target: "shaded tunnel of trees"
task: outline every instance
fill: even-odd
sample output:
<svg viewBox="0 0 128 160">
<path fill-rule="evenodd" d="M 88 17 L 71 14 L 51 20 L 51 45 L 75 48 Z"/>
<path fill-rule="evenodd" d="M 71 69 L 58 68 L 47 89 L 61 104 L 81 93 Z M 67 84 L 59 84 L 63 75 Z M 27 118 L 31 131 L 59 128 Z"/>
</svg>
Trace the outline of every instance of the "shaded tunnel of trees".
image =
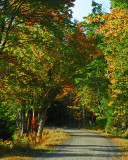
<svg viewBox="0 0 128 160">
<path fill-rule="evenodd" d="M 45 125 L 69 126 L 82 127 L 97 126 L 114 135 L 122 135 L 128 138 L 128 56 L 127 52 L 128 46 L 127 34 L 128 20 L 128 0 L 111 0 L 111 9 L 110 13 L 105 13 L 102 8 L 102 5 L 92 1 L 92 12 L 80 22 L 72 22 L 72 9 L 75 0 L 65 0 L 61 1 L 57 0 L 49 1 L 35 0 L 20 1 L 6 0 L 0 1 L 0 11 L 1 15 L 0 26 L 0 138 L 7 139 L 18 129 L 21 136 L 30 132 L 36 132 L 37 136 L 41 138 L 43 129 Z"/>
</svg>

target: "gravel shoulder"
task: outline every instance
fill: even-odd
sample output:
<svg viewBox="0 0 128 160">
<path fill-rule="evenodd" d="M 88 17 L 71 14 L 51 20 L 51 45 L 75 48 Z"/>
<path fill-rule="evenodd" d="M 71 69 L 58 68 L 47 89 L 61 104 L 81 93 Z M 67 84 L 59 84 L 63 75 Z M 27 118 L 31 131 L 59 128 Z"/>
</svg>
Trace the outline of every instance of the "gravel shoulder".
<svg viewBox="0 0 128 160">
<path fill-rule="evenodd" d="M 33 160 L 118 160 L 122 159 L 120 158 L 121 152 L 119 152 L 118 148 L 110 139 L 100 135 L 96 133 L 85 130 L 71 129 L 63 129 L 63 131 L 68 133 L 68 134 L 72 137 L 61 144 L 54 147 L 58 148 L 58 150 L 56 152 L 52 153 L 46 153 L 41 155 Z"/>
</svg>

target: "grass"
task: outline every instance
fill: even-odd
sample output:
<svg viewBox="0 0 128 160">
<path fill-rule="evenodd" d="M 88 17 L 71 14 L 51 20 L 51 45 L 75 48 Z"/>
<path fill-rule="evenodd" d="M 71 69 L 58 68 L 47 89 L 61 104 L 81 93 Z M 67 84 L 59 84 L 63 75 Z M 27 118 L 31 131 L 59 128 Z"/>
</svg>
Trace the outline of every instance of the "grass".
<svg viewBox="0 0 128 160">
<path fill-rule="evenodd" d="M 40 141 L 37 145 L 33 146 L 29 147 L 31 146 L 23 146 L 19 145 L 19 146 L 17 145 L 13 146 L 9 153 L 10 154 L 4 154 L 4 156 L 0 158 L 2 160 L 31 160 L 35 157 L 38 157 L 40 153 L 41 155 L 46 152 L 48 153 L 52 153 L 57 151 L 59 149 L 55 146 L 58 145 L 64 140 L 68 139 L 69 137 L 70 136 L 66 133 L 65 133 L 60 129 L 45 129 L 43 133 L 42 139 Z"/>
<path fill-rule="evenodd" d="M 128 160 L 128 139 L 116 137 L 111 137 L 112 141 L 117 144 L 122 151 L 122 160 Z"/>
<path fill-rule="evenodd" d="M 50 148 L 54 148 L 52 147 L 59 144 L 63 141 L 61 140 L 64 140 L 69 138 L 69 135 L 66 133 L 62 132 L 62 130 L 60 129 L 54 129 L 50 130 L 52 129 L 47 129 L 48 133 L 49 131 L 50 137 L 51 138 L 48 138 L 45 142 L 38 146 L 37 145 L 38 149 L 45 149 L 46 150 Z"/>
</svg>

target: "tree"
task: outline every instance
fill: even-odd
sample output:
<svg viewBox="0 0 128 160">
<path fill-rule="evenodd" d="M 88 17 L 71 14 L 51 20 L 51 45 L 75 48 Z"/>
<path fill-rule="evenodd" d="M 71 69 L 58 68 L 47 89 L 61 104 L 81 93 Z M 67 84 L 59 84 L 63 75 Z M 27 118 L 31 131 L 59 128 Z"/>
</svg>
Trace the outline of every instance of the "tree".
<svg viewBox="0 0 128 160">
<path fill-rule="evenodd" d="M 84 21 L 82 22 L 82 26 L 86 32 L 86 35 L 89 36 L 93 37 L 95 34 L 96 29 L 100 26 L 101 23 L 96 21 L 94 21 L 90 23 L 89 22 L 90 19 L 93 19 L 97 17 L 97 15 L 102 15 L 103 14 L 102 9 L 102 5 L 98 3 L 97 3 L 94 1 L 92 1 L 92 6 L 91 4 L 92 8 L 92 13 L 90 13 L 87 17 L 83 17 Z"/>
<path fill-rule="evenodd" d="M 1 73 L 5 73 L 1 77 L 1 99 L 4 101 L 17 102 L 22 105 L 17 106 L 17 111 L 20 111 L 22 120 L 21 126 L 22 134 L 26 131 L 27 128 L 25 114 L 31 119 L 32 116 L 30 115 L 31 105 L 36 109 L 40 110 L 40 106 L 44 104 L 47 106 L 41 108 L 47 108 L 48 103 L 50 103 L 50 95 L 53 99 L 54 96 L 51 96 L 55 90 L 55 84 L 52 84 L 54 70 L 58 68 L 53 64 L 56 62 L 56 66 L 58 63 L 60 66 L 59 58 L 55 61 L 54 60 L 54 57 L 50 57 L 56 50 L 52 40 L 53 36 L 55 41 L 59 44 L 63 40 L 64 33 L 61 29 L 72 25 L 70 20 L 71 16 L 71 12 L 70 7 L 72 7 L 74 0 L 64 1 L 55 0 L 51 1 L 33 1 L 25 0 L 21 1 L 3 0 L 0 3 L 1 10 L 0 31 L 1 29 L 0 38 L 0 53 Z M 60 78 L 58 74 L 54 74 L 57 84 L 58 79 Z M 37 51 L 41 45 L 40 53 Z M 53 50 L 51 49 L 51 45 L 55 49 Z M 52 43 L 48 40 L 49 36 Z M 44 51 L 45 56 L 41 55 Z M 46 55 L 48 51 L 51 54 Z M 40 65 L 44 62 L 44 66 Z M 47 84 L 51 82 L 51 86 Z M 43 36 L 41 35 L 46 35 L 47 37 Z M 58 37 L 61 41 L 59 42 Z M 28 114 L 24 113 L 28 112 Z M 44 31 L 47 30 L 47 32 Z"/>
<path fill-rule="evenodd" d="M 4 73 L 2 79 L 1 77 L 2 83 L 1 88 L 4 89 L 3 86 L 6 86 L 5 92 L 2 92 L 2 97 L 6 102 L 8 98 L 8 100 L 16 102 L 18 101 L 21 105 L 17 109 L 21 114 L 21 134 L 22 136 L 26 130 L 30 127 L 32 117 L 31 114 L 32 114 L 31 109 L 39 113 L 39 118 L 38 135 L 42 136 L 42 130 L 46 120 L 46 115 L 48 106 L 49 106 L 58 93 L 59 89 L 65 84 L 70 84 L 74 83 L 73 78 L 74 73 L 84 63 L 86 58 L 90 59 L 88 54 L 88 58 L 86 54 L 88 46 L 84 46 L 82 42 L 82 35 L 84 35 L 79 29 L 69 30 L 62 28 L 65 35 L 64 39 L 59 39 L 55 36 L 54 32 L 50 31 L 45 27 L 43 29 L 39 27 L 33 27 L 26 26 L 20 27 L 19 25 L 16 29 L 20 36 L 20 44 L 25 43 L 25 47 L 20 45 L 15 48 L 15 46 L 11 46 L 11 41 L 7 42 L 11 47 L 9 48 L 13 54 L 10 54 L 9 57 L 5 54 L 2 55 L 1 71 Z M 73 43 L 73 38 L 70 42 L 70 39 L 74 34 L 78 39 L 78 43 L 76 39 L 75 43 L 82 48 L 86 47 L 86 50 L 82 49 L 80 54 L 77 49 L 76 51 L 76 46 L 72 45 Z M 34 44 L 29 42 L 31 41 L 26 42 L 26 39 L 33 39 Z M 81 32 L 81 37 L 77 37 L 78 36 L 77 32 L 79 33 Z M 27 120 L 29 120 L 29 126 L 27 129 Z M 72 36 L 67 36 L 67 32 L 71 35 Z M 79 59 L 82 59 L 80 64 Z M 29 35 L 25 33 L 28 31 Z M 91 41 L 90 43 L 90 49 L 91 47 Z"/>
<path fill-rule="evenodd" d="M 16 41 L 18 41 L 10 35 L 11 30 L 15 29 L 15 27 L 20 26 L 22 26 L 25 22 L 25 24 L 29 24 L 31 27 L 36 24 L 40 25 L 40 27 L 46 26 L 48 28 L 53 31 L 56 35 L 60 36 L 60 32 L 59 29 L 60 25 L 64 26 L 69 24 L 71 15 L 71 12 L 70 7 L 74 6 L 73 5 L 74 0 L 68 0 L 70 1 L 65 0 L 61 2 L 58 0 L 51 0 L 53 1 L 48 0 L 48 1 L 45 0 L 41 1 L 43 0 L 35 1 L 37 0 L 32 1 L 28 0 L 24 0 L 20 1 L 16 0 L 2 0 L 0 3 L 0 9 L 1 7 L 0 14 L 1 12 L 0 29 L 0 54 L 2 54 L 3 50 L 8 47 L 7 43 L 9 40 L 16 43 L 14 44 L 17 45 Z"/>
<path fill-rule="evenodd" d="M 1 97 L 5 99 L 5 96 L 9 96 L 9 99 L 15 101 L 17 98 L 21 104 L 21 108 L 17 107 L 21 112 L 22 123 L 21 126 L 22 133 L 20 134 L 24 134 L 25 130 L 25 123 L 26 119 L 25 116 L 25 112 L 29 111 L 31 107 L 31 105 L 35 107 L 33 109 L 37 110 L 43 117 L 42 112 L 46 112 L 48 105 L 51 101 L 51 100 L 56 94 L 55 92 L 53 93 L 59 86 L 55 86 L 59 83 L 60 78 L 65 71 L 62 67 L 62 62 L 65 64 L 66 62 L 63 61 L 61 62 L 62 58 L 64 61 L 64 56 L 62 50 L 62 46 L 60 42 L 62 42 L 53 35 L 53 36 L 49 35 L 54 33 L 51 33 L 46 31 L 40 30 L 38 28 L 34 30 L 32 29 L 30 31 L 34 33 L 30 36 L 41 38 L 40 45 L 41 45 L 40 49 L 36 49 L 40 47 L 36 45 L 35 45 L 26 44 L 26 47 L 23 48 L 19 46 L 17 46 L 16 50 L 15 48 L 11 48 L 14 53 L 13 56 L 11 54 L 9 59 L 6 59 L 9 61 L 5 61 L 5 57 L 4 55 L 3 62 L 3 63 L 1 67 L 1 71 L 4 71 L 2 82 L 3 82 L 1 87 L 3 88 L 3 84 L 5 79 L 8 80 L 5 82 L 7 87 L 6 89 L 6 93 L 2 92 L 4 97 Z M 56 44 L 61 47 L 60 48 L 59 50 L 56 50 Z M 42 47 L 42 38 L 43 40 L 46 48 L 44 48 L 44 44 Z M 22 37 L 26 36 L 22 33 L 21 37 Z M 10 66 L 12 70 L 10 75 Z M 44 126 L 44 122 L 42 122 L 41 125 L 43 124 Z M 35 36 L 35 30 L 37 31 Z M 55 59 L 56 55 L 58 58 Z M 21 54 L 16 54 L 19 52 Z M 60 68 L 56 68 L 59 67 L 60 65 Z M 42 128 L 41 131 L 39 132 L 42 132 Z M 31 55 L 32 59 L 30 57 Z"/>
<path fill-rule="evenodd" d="M 96 33 L 96 31 L 100 26 L 104 24 L 104 22 L 94 21 L 90 21 L 93 19 L 98 19 L 97 16 L 103 15 L 102 9 L 102 5 L 99 4 L 94 1 L 92 2 L 93 10 L 92 8 L 92 13 L 87 16 L 89 17 L 84 17 L 84 20 L 81 25 L 85 32 L 86 39 L 91 40 L 92 38 L 92 45 L 96 47 L 91 50 L 91 52 L 94 56 L 95 55 L 87 65 L 84 65 L 85 67 L 79 71 L 75 78 L 76 78 L 76 83 L 78 90 L 76 97 L 78 98 L 78 103 L 81 107 L 80 112 L 82 113 L 86 111 L 87 110 L 89 110 L 96 114 L 98 116 L 105 114 L 104 111 L 103 102 L 104 104 L 103 99 L 106 99 L 107 97 L 107 90 L 109 82 L 109 81 L 108 77 L 105 77 L 107 66 L 105 58 L 101 49 L 101 44 L 103 43 L 102 36 L 103 38 L 102 34 Z M 84 44 L 88 44 L 87 45 L 89 44 L 85 42 Z M 87 111 L 86 114 L 88 115 Z M 95 53 L 96 51 L 96 55 Z"/>
<path fill-rule="evenodd" d="M 108 66 L 107 71 L 108 69 L 108 73 L 105 75 L 110 78 L 109 90 L 108 91 L 109 94 L 108 107 L 109 116 L 107 128 L 108 129 L 110 130 L 110 126 L 112 126 L 116 128 L 120 128 L 122 130 L 127 128 L 127 114 L 126 116 L 127 110 L 127 87 L 128 89 L 127 82 L 127 70 L 128 72 L 127 63 L 127 37 L 126 39 L 127 31 L 127 18 L 126 18 L 128 13 L 127 10 L 123 9 L 112 9 L 110 14 L 99 16 L 100 22 L 104 21 L 106 22 L 102 25 L 101 25 L 97 33 L 102 32 L 104 39 L 104 41 L 102 45 L 102 49 L 106 59 Z"/>
<path fill-rule="evenodd" d="M 111 8 L 115 8 L 126 9 L 128 8 L 128 1 L 126 0 L 111 0 Z"/>
<path fill-rule="evenodd" d="M 13 110 L 9 110 L 9 108 L 11 105 L 15 105 L 13 104 L 9 104 L 8 106 L 8 103 L 3 103 L 1 100 L 0 102 L 0 127 L 1 129 L 0 134 L 0 138 L 5 139 L 3 140 L 10 138 L 14 132 L 16 128 L 15 122 L 15 118 L 13 116 Z"/>
</svg>

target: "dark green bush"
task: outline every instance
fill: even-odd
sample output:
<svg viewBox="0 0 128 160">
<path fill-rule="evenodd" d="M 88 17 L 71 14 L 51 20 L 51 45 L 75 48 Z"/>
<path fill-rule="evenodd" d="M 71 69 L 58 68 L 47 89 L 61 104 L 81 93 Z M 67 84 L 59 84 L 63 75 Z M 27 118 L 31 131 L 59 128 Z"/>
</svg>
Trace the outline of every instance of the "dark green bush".
<svg viewBox="0 0 128 160">
<path fill-rule="evenodd" d="M 98 128 L 101 129 L 105 129 L 107 120 L 105 117 L 98 116 L 100 117 L 97 117 L 96 122 L 96 126 L 100 127 Z"/>
<path fill-rule="evenodd" d="M 5 140 L 11 137 L 13 134 L 16 128 L 16 124 L 14 119 L 12 118 L 13 116 L 11 112 L 9 112 L 9 107 L 8 105 L 4 105 L 0 104 L 0 138 Z"/>
</svg>

